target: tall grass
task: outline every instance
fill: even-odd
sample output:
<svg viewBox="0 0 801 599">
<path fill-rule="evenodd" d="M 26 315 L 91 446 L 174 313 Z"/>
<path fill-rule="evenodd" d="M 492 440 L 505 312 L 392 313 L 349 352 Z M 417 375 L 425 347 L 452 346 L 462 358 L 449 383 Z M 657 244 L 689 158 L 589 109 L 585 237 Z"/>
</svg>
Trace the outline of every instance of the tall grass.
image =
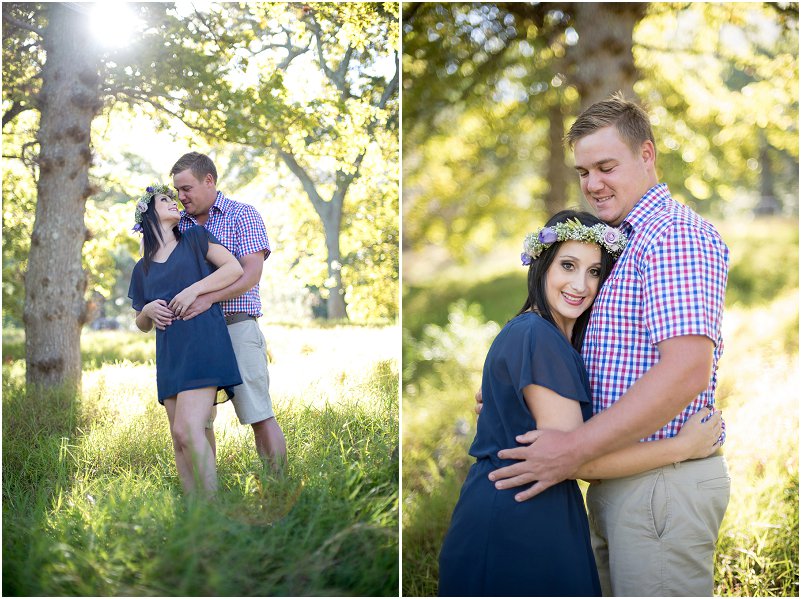
<svg viewBox="0 0 801 599">
<path fill-rule="evenodd" d="M 719 368 L 718 403 L 727 422 L 728 440 L 724 448 L 732 477 L 732 495 L 719 537 L 715 565 L 715 594 L 723 596 L 798 596 L 799 564 L 798 495 L 798 303 L 798 233 L 796 223 L 775 221 L 725 224 L 720 229 L 731 250 L 731 266 L 724 326 L 725 349 Z M 472 460 L 466 453 L 475 432 L 474 393 L 480 384 L 482 363 L 490 343 L 500 326 L 522 305 L 526 273 L 502 271 L 475 281 L 468 270 L 455 270 L 448 275 L 404 289 L 403 438 L 403 595 L 426 596 L 437 595 L 437 555 L 462 483 Z"/>
<path fill-rule="evenodd" d="M 330 331 L 311 331 L 274 327 L 268 336 L 278 357 L 270 373 L 284 391 L 273 395 L 276 415 L 288 440 L 289 464 L 284 476 L 273 475 L 257 458 L 250 428 L 239 425 L 229 405 L 220 406 L 217 421 L 217 457 L 220 491 L 213 501 L 187 499 L 182 493 L 174 464 L 166 416 L 155 400 L 155 371 L 149 356 L 132 361 L 125 344 L 127 334 L 88 335 L 83 352 L 103 356 L 98 368 L 85 370 L 81 398 L 25 390 L 22 360 L 12 360 L 3 367 L 3 591 L 4 595 L 244 595 L 398 595 L 398 362 L 377 352 L 372 361 L 359 360 L 345 369 L 314 378 L 317 348 L 331 343 L 329 337 L 363 343 L 361 331 L 345 327 Z M 284 338 L 303 336 L 308 342 L 306 376 L 287 384 L 279 364 L 297 358 L 279 349 L 295 342 Z M 397 334 L 388 328 L 383 335 L 397 339 Z"/>
</svg>

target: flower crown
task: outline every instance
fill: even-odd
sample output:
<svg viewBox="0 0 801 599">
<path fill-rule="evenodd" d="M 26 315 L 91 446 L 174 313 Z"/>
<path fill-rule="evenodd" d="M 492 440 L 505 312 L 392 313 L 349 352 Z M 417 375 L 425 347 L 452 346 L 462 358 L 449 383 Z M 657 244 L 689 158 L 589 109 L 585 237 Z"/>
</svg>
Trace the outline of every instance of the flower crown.
<svg viewBox="0 0 801 599">
<path fill-rule="evenodd" d="M 141 225 L 143 218 L 143 214 L 148 208 L 150 202 L 156 195 L 161 194 L 165 195 L 175 200 L 175 193 L 169 186 L 162 184 L 154 184 L 146 188 L 146 193 L 138 198 L 135 211 L 135 224 L 131 231 L 142 232 L 143 230 Z"/>
<path fill-rule="evenodd" d="M 544 227 L 533 233 L 529 233 L 525 238 L 521 255 L 522 265 L 529 265 L 538 258 L 541 252 L 556 242 L 574 241 L 595 243 L 607 250 L 616 259 L 623 250 L 627 242 L 627 238 L 619 229 L 599 223 L 589 227 L 582 224 L 575 218 L 548 227 Z"/>
</svg>

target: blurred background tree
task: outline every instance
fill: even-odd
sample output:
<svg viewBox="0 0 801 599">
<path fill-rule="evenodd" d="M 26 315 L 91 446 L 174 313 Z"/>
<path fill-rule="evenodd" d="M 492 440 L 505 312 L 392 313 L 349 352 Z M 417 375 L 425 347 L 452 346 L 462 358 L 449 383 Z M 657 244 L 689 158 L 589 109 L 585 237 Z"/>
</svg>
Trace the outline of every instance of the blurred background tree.
<svg viewBox="0 0 801 599">
<path fill-rule="evenodd" d="M 75 154 L 92 158 L 86 195 L 57 199 L 63 213 L 51 220 L 54 227 L 64 226 L 66 215 L 86 225 L 81 251 L 55 273 L 57 294 L 86 284 L 70 326 L 96 323 L 128 313 L 127 281 L 138 251 L 138 240 L 128 233 L 131 202 L 152 179 L 166 180 L 171 165 L 182 153 L 196 148 L 211 155 L 220 169 L 222 191 L 235 199 L 254 204 L 263 214 L 276 250 L 266 268 L 261 290 L 272 319 L 285 321 L 316 316 L 329 319 L 353 318 L 358 322 L 397 319 L 398 267 L 398 33 L 396 4 L 210 3 L 200 7 L 182 3 L 67 3 L 56 6 L 88 29 L 76 38 L 95 52 L 99 113 Z M 30 244 L 39 217 L 33 218 L 41 193 L 43 150 L 59 136 L 42 133 L 42 83 L 49 56 L 44 34 L 51 22 L 49 3 L 3 3 L 3 325 L 21 325 L 26 302 L 24 273 L 32 268 Z M 54 335 L 64 326 L 40 318 Z M 42 290 L 38 282 L 29 291 Z"/>
<path fill-rule="evenodd" d="M 584 107 L 620 89 L 647 105 L 655 130 L 660 178 L 669 184 L 674 197 L 705 214 L 719 217 L 747 214 L 798 214 L 798 87 L 797 5 L 788 3 L 589 3 L 404 3 L 403 8 L 404 250 L 440 245 L 451 259 L 466 261 L 489 248 L 501 238 L 517 237 L 534 223 L 564 206 L 584 204 L 560 140 L 573 118 Z"/>
</svg>

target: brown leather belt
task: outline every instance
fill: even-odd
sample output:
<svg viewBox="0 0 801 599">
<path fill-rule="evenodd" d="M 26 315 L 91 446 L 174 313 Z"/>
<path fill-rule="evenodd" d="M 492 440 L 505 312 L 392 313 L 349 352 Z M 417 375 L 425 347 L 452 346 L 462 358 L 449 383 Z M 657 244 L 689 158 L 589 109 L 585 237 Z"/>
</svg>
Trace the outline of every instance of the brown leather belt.
<svg viewBox="0 0 801 599">
<path fill-rule="evenodd" d="M 256 320 L 258 317 L 250 315 L 245 312 L 236 312 L 232 313 L 224 314 L 225 321 L 227 325 L 231 325 L 237 323 L 250 319 Z"/>
</svg>

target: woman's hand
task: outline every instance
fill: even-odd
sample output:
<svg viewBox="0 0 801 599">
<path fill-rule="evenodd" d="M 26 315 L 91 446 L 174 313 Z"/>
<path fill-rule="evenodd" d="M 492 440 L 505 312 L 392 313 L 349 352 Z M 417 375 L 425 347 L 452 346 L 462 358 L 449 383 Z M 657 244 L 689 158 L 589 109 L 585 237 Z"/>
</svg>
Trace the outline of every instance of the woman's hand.
<svg viewBox="0 0 801 599">
<path fill-rule="evenodd" d="M 172 311 L 168 306 L 166 301 L 162 299 L 158 299 L 145 305 L 142 309 L 141 313 L 150 318 L 158 330 L 164 330 L 174 321 L 174 315 Z"/>
<path fill-rule="evenodd" d="M 718 443 L 722 430 L 722 412 L 715 410 L 710 414 L 710 408 L 703 408 L 686 420 L 676 438 L 681 442 L 686 454 L 685 459 L 694 459 L 707 457 L 719 448 Z M 701 422 L 706 417 L 710 418 L 705 422 Z"/>
<path fill-rule="evenodd" d="M 169 304 L 169 308 L 173 311 L 176 317 L 182 317 L 197 298 L 198 297 L 198 293 L 192 289 L 192 286 L 186 288 L 176 295 Z"/>
</svg>

